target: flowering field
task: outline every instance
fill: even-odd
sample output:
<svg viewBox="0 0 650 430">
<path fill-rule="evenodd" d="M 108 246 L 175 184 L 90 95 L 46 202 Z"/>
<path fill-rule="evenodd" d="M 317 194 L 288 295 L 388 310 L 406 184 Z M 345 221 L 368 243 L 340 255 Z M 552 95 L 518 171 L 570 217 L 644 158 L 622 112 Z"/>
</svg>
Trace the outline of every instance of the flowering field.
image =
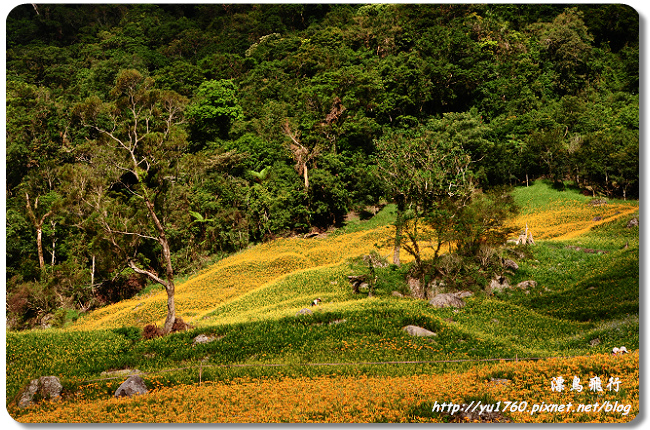
<svg viewBox="0 0 650 430">
<path fill-rule="evenodd" d="M 595 199 L 573 192 L 557 192 L 541 182 L 537 182 L 533 187 L 521 187 L 515 190 L 515 198 L 520 209 L 519 215 L 510 221 L 510 225 L 523 230 L 527 224 L 535 240 L 565 240 L 575 238 L 588 232 L 593 228 L 624 217 L 628 217 L 639 211 L 639 203 L 635 201 L 605 201 L 601 199 Z"/>
<path fill-rule="evenodd" d="M 315 422 L 345 423 L 402 422 L 438 422 L 486 420 L 500 422 L 630 422 L 639 412 L 639 389 L 638 356 L 637 352 L 623 356 L 598 355 L 568 359 L 552 359 L 536 362 L 504 362 L 490 366 L 478 366 L 465 372 L 453 372 L 444 374 L 379 377 L 361 375 L 353 377 L 297 377 L 240 379 L 225 383 L 208 383 L 156 389 L 147 394 L 130 398 L 48 404 L 20 413 L 16 418 L 22 423 L 37 422 L 172 422 L 181 423 L 218 422 L 241 423 L 286 422 L 306 423 Z M 442 404 L 477 405 L 476 412 L 483 408 L 484 414 L 452 414 L 453 407 L 441 407 Z M 568 382 L 562 388 L 557 382 L 560 378 Z"/>
<path fill-rule="evenodd" d="M 194 325 L 204 325 L 210 321 L 203 318 L 212 314 L 215 308 L 247 294 L 257 289 L 267 287 L 276 282 L 282 282 L 287 275 L 318 267 L 331 267 L 341 263 L 350 258 L 369 253 L 390 234 L 391 227 L 383 226 L 371 230 L 361 231 L 325 239 L 281 239 L 254 247 L 222 260 L 200 274 L 181 284 L 177 285 L 175 298 L 177 313 L 187 321 Z M 138 297 L 111 305 L 98 310 L 79 321 L 72 329 L 83 330 L 145 324 L 164 320 L 166 309 L 166 292 L 160 291 L 145 297 Z M 336 288 L 330 288 L 330 293 L 342 292 L 345 286 L 341 284 Z M 309 304 L 313 297 L 303 299 L 302 305 L 296 304 L 293 308 Z"/>
<path fill-rule="evenodd" d="M 195 328 L 148 341 L 141 338 L 141 326 L 164 320 L 165 292 L 154 292 L 94 311 L 69 328 L 7 333 L 7 409 L 20 422 L 98 421 L 103 422 L 442 422 L 477 418 L 431 410 L 438 404 L 481 402 L 500 406 L 502 413 L 489 419 L 521 422 L 630 421 L 638 412 L 638 354 L 615 357 L 606 354 L 615 346 L 625 345 L 631 351 L 639 349 L 639 229 L 626 228 L 627 221 L 638 214 L 638 203 L 612 202 L 595 207 L 587 196 L 544 190 L 537 184 L 529 189 L 517 189 L 514 196 L 522 209 L 512 224 L 522 228 L 527 223 L 537 242 L 511 277 L 512 285 L 532 279 L 538 284 L 526 290 L 516 288 L 491 295 L 478 294 L 465 299 L 466 305 L 460 309 L 430 307 L 426 301 L 394 297 L 392 280 L 403 275 L 393 266 L 378 270 L 387 276 L 373 297 L 353 293 L 347 278 L 354 270 L 349 260 L 378 249 L 381 255 L 390 256 L 391 222 L 360 224 L 322 238 L 278 240 L 250 248 L 223 260 L 177 286 L 177 313 Z M 18 410 L 13 401 L 30 380 L 45 375 L 58 375 L 64 386 L 64 401 Z M 102 380 L 102 372 L 126 368 L 143 370 L 151 393 L 131 400 L 110 399 L 121 379 Z M 585 385 L 590 378 L 619 378 L 620 392 L 551 391 L 550 381 L 561 375 L 569 386 L 577 375 Z M 410 337 L 402 327 L 415 324 L 437 333 L 432 338 Z M 537 361 L 468 364 L 475 361 L 505 358 L 535 357 L 548 359 Z M 583 404 L 569 413 L 552 412 L 547 405 Z M 192 345 L 198 333 L 217 339 L 205 345 Z M 585 406 L 597 402 L 612 410 L 588 411 Z M 490 382 L 490 378 L 509 379 L 506 385 Z M 320 306 L 309 306 L 314 297 L 322 298 Z M 305 316 L 297 313 L 305 306 L 313 312 Z M 522 405 L 540 410 L 519 410 Z"/>
<path fill-rule="evenodd" d="M 377 249 L 386 257 L 392 252 L 387 245 L 394 229 L 386 225 L 320 239 L 282 239 L 253 247 L 223 260 L 177 286 L 175 301 L 178 315 L 195 326 L 207 326 L 212 324 L 255 320 L 268 317 L 280 317 L 293 314 L 320 294 L 329 301 L 342 302 L 350 299 L 349 288 L 345 281 L 346 260 Z M 518 202 L 521 207 L 520 215 L 509 222 L 514 227 L 523 229 L 526 224 L 536 240 L 567 240 L 583 235 L 595 227 L 638 213 L 638 202 L 615 202 L 599 206 L 590 205 L 590 198 L 575 193 L 566 195 L 554 191 L 545 196 L 541 184 L 530 189 L 518 189 Z M 123 301 L 100 309 L 81 319 L 71 329 L 83 330 L 160 323 L 164 320 L 166 309 L 166 296 L 164 291 L 158 291 L 145 296 Z M 402 252 L 402 261 L 409 261 L 408 253 Z M 548 199 L 540 206 L 540 194 Z"/>
</svg>

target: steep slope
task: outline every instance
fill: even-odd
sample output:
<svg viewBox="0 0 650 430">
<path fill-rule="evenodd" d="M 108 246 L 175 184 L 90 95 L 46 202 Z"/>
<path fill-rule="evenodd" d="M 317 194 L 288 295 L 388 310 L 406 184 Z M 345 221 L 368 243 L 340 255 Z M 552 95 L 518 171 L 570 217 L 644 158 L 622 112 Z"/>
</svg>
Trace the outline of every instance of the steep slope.
<svg viewBox="0 0 650 430">
<path fill-rule="evenodd" d="M 282 239 L 256 246 L 224 259 L 186 282 L 178 285 L 175 298 L 178 315 L 190 323 L 200 325 L 205 323 L 204 317 L 214 312 L 215 308 L 256 290 L 284 280 L 286 276 L 319 267 L 334 267 L 353 257 L 369 253 L 389 238 L 391 227 L 382 226 L 370 230 L 366 230 L 319 239 L 302 239 L 298 238 Z M 161 290 L 145 297 L 137 297 L 108 306 L 91 313 L 74 325 L 73 329 L 91 329 L 138 325 L 161 321 L 165 315 L 166 294 Z M 326 288 L 319 291 L 325 294 L 333 292 Z M 264 306 L 265 302 L 261 301 L 257 305 Z M 282 297 L 274 297 L 283 302 Z M 303 304 L 308 304 L 313 298 Z"/>
<path fill-rule="evenodd" d="M 389 255 L 392 229 L 385 220 L 385 225 L 359 224 L 351 231 L 320 238 L 305 239 L 297 238 L 281 239 L 252 247 L 217 263 L 177 287 L 176 298 L 177 314 L 195 326 L 251 321 L 267 318 L 275 319 L 293 314 L 317 297 L 329 302 L 357 301 L 358 297 L 352 297 L 346 278 L 349 259 L 378 250 L 384 257 Z M 591 205 L 592 199 L 571 191 L 557 192 L 539 180 L 533 187 L 515 189 L 515 196 L 521 208 L 520 214 L 509 222 L 520 229 L 527 225 L 536 240 L 566 241 L 587 233 L 595 228 L 617 220 L 628 218 L 638 211 L 638 202 L 611 202 L 601 205 Z M 154 322 L 160 323 L 165 317 L 166 295 L 162 290 L 145 296 L 123 301 L 92 312 L 70 328 L 82 330 L 128 326 L 140 326 Z M 403 254 L 403 261 L 409 261 L 409 256 Z M 384 214 L 383 220 L 391 219 Z"/>
<path fill-rule="evenodd" d="M 608 222 L 589 221 L 604 208 L 587 205 L 591 200 L 573 193 L 546 192 L 545 188 L 536 191 L 544 197 L 528 203 L 515 223 L 531 222 L 528 227 L 537 232 L 537 245 L 529 248 L 529 256 L 518 259 L 519 269 L 511 278 L 512 284 L 533 278 L 538 285 L 527 290 L 514 289 L 490 296 L 479 294 L 465 299 L 467 305 L 460 309 L 430 307 L 426 301 L 391 296 L 392 284 L 380 289 L 374 297 L 353 293 L 346 277 L 351 271 L 347 258 L 369 253 L 377 244 L 384 255 L 390 253 L 382 245 L 392 232 L 387 222 L 355 224 L 321 239 L 283 239 L 249 249 L 218 263 L 179 286 L 180 315 L 194 324 L 196 329 L 150 340 L 141 338 L 142 323 L 151 321 L 147 308 L 157 309 L 162 321 L 165 298 L 160 292 L 126 301 L 92 313 L 70 328 L 7 333 L 7 393 L 9 402 L 29 381 L 43 375 L 59 375 L 70 392 L 89 400 L 104 398 L 114 392 L 121 380 L 105 378 L 103 371 L 129 368 L 143 371 L 150 386 L 161 388 L 208 381 L 229 381 L 238 377 L 261 378 L 340 376 L 393 376 L 442 373 L 474 366 L 476 361 L 491 361 L 505 358 L 578 356 L 609 353 L 613 346 L 625 346 L 632 351 L 639 347 L 639 228 L 626 228 L 632 212 L 639 210 L 636 202 L 608 202 Z M 594 224 L 587 232 L 568 240 L 565 233 L 545 240 L 543 228 L 550 232 L 564 220 Z M 433 338 L 411 337 L 402 328 L 407 325 L 417 325 L 437 333 Z M 219 340 L 203 345 L 192 344 L 199 333 Z M 296 316 L 297 311 L 307 306 L 314 314 Z M 324 299 L 319 306 L 308 307 L 314 297 Z M 516 197 L 535 190 L 517 189 Z"/>
</svg>

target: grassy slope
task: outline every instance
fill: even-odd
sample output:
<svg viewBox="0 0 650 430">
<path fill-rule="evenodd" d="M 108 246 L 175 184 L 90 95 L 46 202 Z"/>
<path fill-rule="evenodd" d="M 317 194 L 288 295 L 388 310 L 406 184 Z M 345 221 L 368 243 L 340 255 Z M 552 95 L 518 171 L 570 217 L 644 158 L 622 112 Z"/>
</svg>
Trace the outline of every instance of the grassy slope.
<svg viewBox="0 0 650 430">
<path fill-rule="evenodd" d="M 571 191 L 557 192 L 538 182 L 534 187 L 517 189 L 514 195 L 522 207 L 521 215 L 513 222 L 520 227 L 527 222 L 537 241 L 531 258 L 519 261 L 520 268 L 513 281 L 535 279 L 539 285 L 528 293 L 516 291 L 491 297 L 471 297 L 463 310 L 433 309 L 423 301 L 391 297 L 389 288 L 373 298 L 352 294 L 345 276 L 351 272 L 346 258 L 367 253 L 390 234 L 390 206 L 371 221 L 357 222 L 325 239 L 289 239 L 258 246 L 222 261 L 177 288 L 180 314 L 198 327 L 194 330 L 148 341 L 138 340 L 138 330 L 127 327 L 142 324 L 146 318 L 164 317 L 159 310 L 165 298 L 158 293 L 126 301 L 91 314 L 69 329 L 7 334 L 7 393 L 10 400 L 30 379 L 47 374 L 60 375 L 70 393 L 84 386 L 84 396 L 99 397 L 112 394 L 120 380 L 87 383 L 82 381 L 98 377 L 101 371 L 129 367 L 153 372 L 166 368 L 191 367 L 195 369 L 146 376 L 155 387 L 197 382 L 199 361 L 205 365 L 286 363 L 284 367 L 205 368 L 202 379 L 227 380 L 240 376 L 267 376 L 371 373 L 381 375 L 440 372 L 449 367 L 441 365 L 312 367 L 300 365 L 309 362 L 338 362 L 457 359 L 498 357 L 578 355 L 609 351 L 612 346 L 626 345 L 631 350 L 638 348 L 638 229 L 626 229 L 624 225 L 638 209 L 637 203 L 613 202 L 604 207 L 587 206 L 590 199 Z M 409 337 L 400 329 L 407 324 L 421 325 L 439 334 L 432 340 Z M 316 297 L 324 299 L 313 315 L 297 317 L 295 313 Z M 202 332 L 220 337 L 217 342 L 191 347 L 192 338 Z M 603 254 L 586 253 L 567 246 L 580 246 L 609 251 Z M 565 224 L 584 233 L 574 238 Z M 598 336 L 602 343 L 592 348 L 588 342 Z M 591 221 L 595 216 L 602 216 L 607 222 Z"/>
<path fill-rule="evenodd" d="M 201 386 L 189 385 L 157 390 L 147 395 L 127 399 L 107 398 L 91 402 L 67 402 L 62 405 L 29 409 L 18 418 L 20 422 L 228 422 L 332 422 L 339 423 L 372 422 L 464 422 L 463 418 L 432 410 L 434 404 L 448 402 L 459 404 L 481 401 L 483 405 L 500 405 L 499 422 L 629 422 L 638 415 L 639 355 L 634 353 L 619 357 L 603 354 L 571 359 L 552 359 L 541 362 L 509 362 L 480 367 L 464 372 L 425 375 L 377 376 L 368 375 L 331 377 L 306 377 L 242 379 L 224 383 L 208 383 Z M 602 393 L 566 390 L 561 395 L 548 389 L 549 379 L 566 373 L 569 369 L 575 375 L 598 375 L 606 379 L 607 375 L 618 375 L 621 387 L 618 392 L 605 389 Z M 595 403 L 617 405 L 617 411 L 584 412 L 579 406 Z M 539 407 L 544 404 L 567 405 L 572 404 L 570 413 L 547 412 Z M 511 379 L 506 385 L 489 382 L 494 377 Z M 516 411 L 524 397 L 528 402 L 526 410 Z M 504 402 L 517 401 L 511 408 Z"/>
</svg>

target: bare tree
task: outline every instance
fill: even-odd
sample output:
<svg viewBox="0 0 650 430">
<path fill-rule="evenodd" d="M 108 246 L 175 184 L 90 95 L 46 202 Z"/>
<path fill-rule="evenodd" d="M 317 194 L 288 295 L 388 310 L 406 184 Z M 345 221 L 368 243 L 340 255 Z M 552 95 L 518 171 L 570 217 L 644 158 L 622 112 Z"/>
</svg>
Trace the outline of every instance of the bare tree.
<svg viewBox="0 0 650 430">
<path fill-rule="evenodd" d="M 54 218 L 61 208 L 62 204 L 60 195 L 58 191 L 60 184 L 57 177 L 59 173 L 59 169 L 50 165 L 41 166 L 30 175 L 23 185 L 26 213 L 33 226 L 36 231 L 36 241 L 39 266 L 42 275 L 45 270 L 45 263 L 43 239 L 45 234 L 44 227 L 46 220 L 49 220 L 52 229 L 50 233 L 53 246 L 51 251 L 52 255 L 52 267 L 55 261 L 54 246 L 56 241 L 56 237 L 54 233 L 57 222 Z"/>
<path fill-rule="evenodd" d="M 287 120 L 282 126 L 282 130 L 285 135 L 290 138 L 289 148 L 291 151 L 296 162 L 295 168 L 298 173 L 303 175 L 304 181 L 304 187 L 306 191 L 309 187 L 308 163 L 320 155 L 320 151 L 317 147 L 311 149 L 302 144 L 300 140 L 301 136 L 299 131 L 294 131 Z"/>
<path fill-rule="evenodd" d="M 36 238 L 39 266 L 42 273 L 45 269 L 44 255 L 42 242 L 43 230 L 43 225 L 46 219 L 53 214 L 53 210 L 51 209 L 38 217 L 35 213 L 39 205 L 39 197 L 36 198 L 32 206 L 28 192 L 25 192 L 27 214 L 32 222 L 36 230 Z"/>
<path fill-rule="evenodd" d="M 167 315 L 164 325 L 164 332 L 169 334 L 175 320 L 175 295 L 174 272 L 169 241 L 164 220 L 164 210 L 155 202 L 164 192 L 165 173 L 182 152 L 186 141 L 183 132 L 178 126 L 184 122 L 182 112 L 188 100 L 173 92 L 165 92 L 152 89 L 152 82 L 135 70 L 123 70 L 118 74 L 115 87 L 111 93 L 114 99 L 111 103 L 103 103 L 97 99 L 88 100 L 76 109 L 83 124 L 95 131 L 97 147 L 94 163 L 95 172 L 106 177 L 111 182 L 98 188 L 93 204 L 105 232 L 112 244 L 124 255 L 127 265 L 133 270 L 164 286 L 167 293 Z M 141 241 L 153 241 L 159 244 L 161 249 L 161 261 L 165 275 L 160 275 L 150 267 L 144 267 L 138 257 L 137 246 Z M 108 197 L 105 191 L 116 186 L 127 194 L 128 204 L 120 206 L 116 199 Z"/>
</svg>

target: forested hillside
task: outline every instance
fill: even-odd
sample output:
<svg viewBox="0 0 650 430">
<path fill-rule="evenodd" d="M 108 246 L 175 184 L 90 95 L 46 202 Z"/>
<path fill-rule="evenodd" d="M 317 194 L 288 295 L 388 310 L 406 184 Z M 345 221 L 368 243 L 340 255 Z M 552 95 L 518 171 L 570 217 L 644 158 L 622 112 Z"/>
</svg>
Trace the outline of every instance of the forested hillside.
<svg viewBox="0 0 650 430">
<path fill-rule="evenodd" d="M 154 281 L 173 293 L 175 280 L 227 255 L 269 239 L 320 232 L 343 225 L 352 213 L 367 218 L 388 202 L 397 204 L 397 231 L 402 215 L 428 221 L 440 242 L 457 243 L 445 218 L 472 203 L 472 212 L 463 213 L 462 235 L 468 239 L 457 247 L 467 254 L 477 253 L 478 239 L 493 231 L 493 226 L 477 226 L 480 213 L 502 218 L 517 208 L 489 191 L 523 185 L 543 176 L 559 187 L 576 187 L 589 196 L 628 199 L 639 197 L 639 16 L 625 5 L 392 5 L 378 4 L 86 5 L 24 4 L 13 9 L 6 20 L 6 245 L 8 326 L 14 328 L 60 324 L 88 310 L 127 298 Z"/>
</svg>

